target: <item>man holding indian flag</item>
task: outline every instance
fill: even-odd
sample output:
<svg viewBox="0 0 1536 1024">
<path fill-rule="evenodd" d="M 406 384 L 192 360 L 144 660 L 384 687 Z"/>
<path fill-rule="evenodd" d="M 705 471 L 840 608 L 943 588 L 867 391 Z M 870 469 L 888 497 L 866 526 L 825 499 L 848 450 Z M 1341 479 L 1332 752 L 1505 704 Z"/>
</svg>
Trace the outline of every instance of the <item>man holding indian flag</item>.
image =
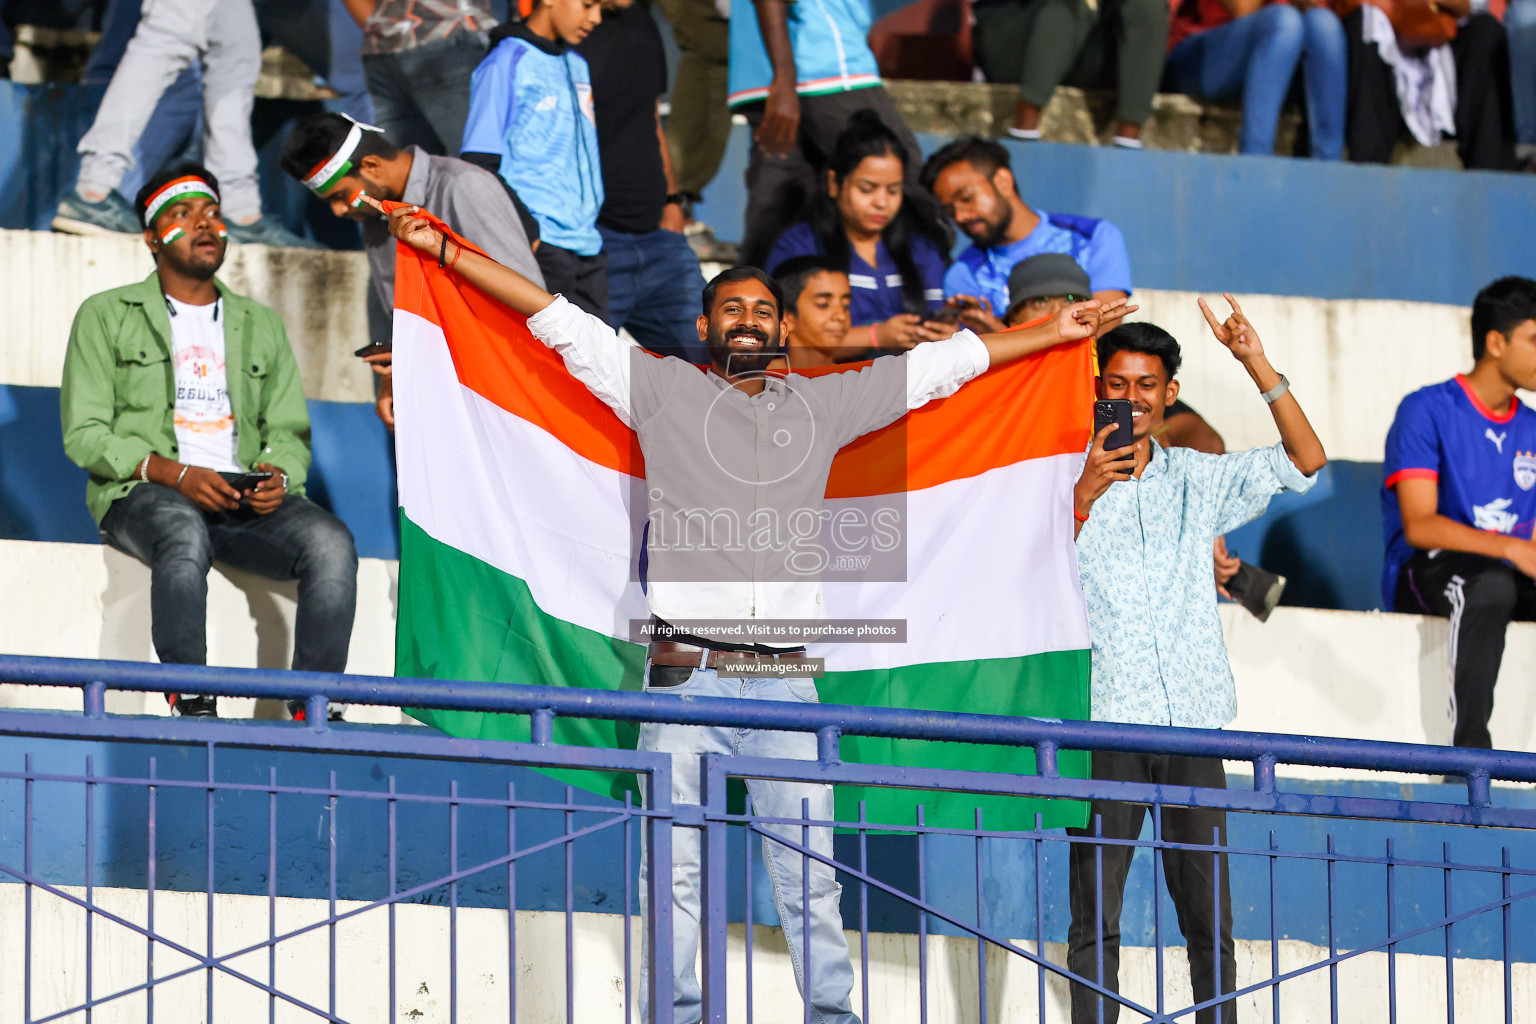
<svg viewBox="0 0 1536 1024">
<path fill-rule="evenodd" d="M 451 237 L 414 206 L 389 210 L 391 232 L 409 247 L 496 302 L 527 318 L 527 328 L 638 440 L 647 518 L 641 577 L 649 617 L 646 690 L 653 693 L 815 702 L 817 688 L 793 670 L 806 649 L 774 626 L 827 619 L 820 574 L 827 561 L 803 523 L 821 524 L 831 468 L 839 450 L 1001 365 L 1088 338 L 1136 309 L 1123 301 L 1076 303 L 1038 326 L 984 336 L 965 331 L 854 371 L 809 376 L 768 372 L 784 355 L 783 298 L 776 283 L 754 267 L 726 270 L 705 287 L 697 329 L 712 359 L 707 370 L 675 358 L 659 358 L 621 340 L 608 325 Z M 516 442 L 498 432 L 550 418 L 498 383 L 495 361 L 508 359 L 505 343 L 476 359 L 455 349 L 453 365 L 424 363 L 419 375 L 423 435 L 443 429 L 471 434 L 433 457 L 407 439 L 400 457 L 407 548 L 416 543 L 412 520 L 430 517 L 463 537 L 447 543 L 492 565 L 545 557 L 533 523 L 528 535 L 508 540 L 485 511 L 434 490 L 425 478 L 462 484 L 463 474 L 447 463 L 483 440 L 501 459 L 542 459 L 543 435 Z M 853 1024 L 850 996 L 853 980 L 839 909 L 840 887 L 826 862 L 810 859 L 807 906 L 802 906 L 801 856 L 765 838 L 764 854 L 800 988 L 817 1020 Z M 812 735 L 649 724 L 641 727 L 638 747 L 674 756 L 674 801 L 699 803 L 698 758 L 708 752 L 814 760 L 817 746 Z M 699 837 L 685 828 L 674 836 L 674 1004 L 681 1024 L 700 1019 L 702 997 L 693 967 L 699 938 Z M 759 816 L 798 818 L 805 799 L 811 820 L 833 820 L 831 786 L 750 780 L 753 807 Z M 472 318 L 443 311 L 448 295 L 405 295 L 397 284 L 396 342 L 421 319 L 462 317 L 441 330 L 470 336 L 493 310 L 474 299 Z M 424 390 L 444 371 L 473 393 L 463 411 L 486 425 L 426 422 L 443 407 Z M 586 447 L 601 461 L 613 458 L 582 433 L 607 428 L 590 419 L 559 426 L 566 449 Z M 544 501 L 552 504 L 601 475 L 601 464 L 573 473 L 562 471 Z M 426 631 L 406 621 L 420 615 L 402 581 L 402 646 L 421 648 Z M 577 549 L 558 587 L 568 592 L 584 585 Z M 810 828 L 810 849 L 830 860 L 831 828 Z M 442 276 L 427 268 L 411 290 L 438 287 Z M 571 504 L 569 518 L 595 517 L 594 501 Z M 766 830 L 798 842 L 800 827 L 764 826 Z M 1058 534 L 1070 538 L 1070 520 L 1063 500 Z M 548 622 L 552 647 L 570 628 Z M 745 643 L 730 625 L 754 624 Z M 459 642 L 480 624 L 458 622 Z M 544 615 L 562 600 L 551 591 Z M 407 481 L 423 473 L 422 490 Z M 414 469 L 421 456 L 436 464 Z"/>
</svg>

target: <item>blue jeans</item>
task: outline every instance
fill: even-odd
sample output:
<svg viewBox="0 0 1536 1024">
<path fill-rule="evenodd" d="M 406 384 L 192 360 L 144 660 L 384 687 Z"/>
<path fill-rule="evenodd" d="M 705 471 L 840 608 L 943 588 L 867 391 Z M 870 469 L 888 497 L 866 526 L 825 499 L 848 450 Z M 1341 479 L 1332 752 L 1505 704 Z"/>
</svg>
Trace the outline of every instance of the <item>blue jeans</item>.
<svg viewBox="0 0 1536 1024">
<path fill-rule="evenodd" d="M 1516 155 L 1523 160 L 1536 158 L 1536 0 L 1510 0 L 1504 19 L 1510 53 L 1510 66 L 1516 134 Z"/>
<path fill-rule="evenodd" d="M 393 144 L 400 147 L 417 145 L 433 155 L 459 156 L 468 113 L 471 75 L 489 50 L 486 34 L 461 31 L 444 40 L 432 42 L 397 53 L 363 55 L 363 68 L 378 124 Z"/>
<path fill-rule="evenodd" d="M 599 227 L 608 264 L 609 322 L 615 329 L 626 328 L 643 348 L 665 355 L 674 355 L 699 364 L 709 362 L 704 342 L 699 339 L 697 328 L 703 282 L 699 261 L 683 235 L 663 228 L 638 235 Z"/>
<path fill-rule="evenodd" d="M 1239 151 L 1244 154 L 1273 155 L 1279 113 L 1289 91 L 1298 61 L 1302 63 L 1303 79 L 1313 158 L 1339 161 L 1343 154 L 1347 84 L 1347 41 L 1339 18 L 1329 9 L 1315 6 L 1304 13 L 1287 3 L 1271 3 L 1249 15 L 1182 40 L 1169 54 L 1167 64 L 1175 88 L 1192 97 L 1214 101 L 1242 97 L 1243 115 Z"/>
<path fill-rule="evenodd" d="M 338 518 L 303 497 L 288 496 L 275 511 L 262 516 L 248 510 L 208 514 L 171 488 L 143 482 L 111 505 L 100 525 L 104 542 L 141 560 L 151 568 L 151 626 L 156 655 L 162 663 L 206 664 L 207 576 L 214 560 L 273 580 L 298 580 L 298 603 L 295 628 L 294 670 L 344 672 L 354 619 L 358 563 L 352 534 Z"/>
<path fill-rule="evenodd" d="M 830 865 L 806 857 L 764 836 L 763 854 L 799 988 L 811 1001 L 812 1019 L 823 1024 L 859 1024 L 850 1006 L 854 977 L 840 911 L 841 887 Z M 709 753 L 815 761 L 818 745 L 814 734 L 651 723 L 641 726 L 638 748 L 672 754 L 673 802 L 700 804 L 700 755 Z M 676 1024 L 693 1024 L 702 1018 L 702 993 L 694 966 L 700 937 L 701 833 L 695 828 L 673 828 L 673 987 Z M 808 679 L 720 678 L 714 669 L 692 669 L 680 686 L 651 686 L 648 666 L 646 693 L 817 703 L 815 687 Z M 810 819 L 831 821 L 835 810 L 831 785 L 747 779 L 754 814 L 761 817 L 801 819 L 803 800 L 808 801 Z M 830 827 L 809 828 L 809 848 L 830 859 L 833 847 Z M 797 825 L 763 825 L 764 830 L 800 844 L 802 829 Z M 646 1001 L 649 957 L 642 955 L 640 1020 L 651 1019 Z M 640 874 L 641 914 L 647 913 L 646 860 L 642 849 Z M 809 910 L 802 902 L 802 861 L 808 861 Z M 813 978 L 804 979 L 808 951 Z"/>
</svg>

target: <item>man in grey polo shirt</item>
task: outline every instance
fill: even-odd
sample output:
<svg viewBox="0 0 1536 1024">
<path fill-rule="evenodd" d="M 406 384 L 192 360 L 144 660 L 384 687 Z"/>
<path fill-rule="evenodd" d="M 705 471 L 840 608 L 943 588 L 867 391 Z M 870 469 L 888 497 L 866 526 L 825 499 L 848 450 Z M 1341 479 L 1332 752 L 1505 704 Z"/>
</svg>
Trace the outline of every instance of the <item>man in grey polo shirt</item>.
<svg viewBox="0 0 1536 1024">
<path fill-rule="evenodd" d="M 390 215 L 391 233 L 420 251 L 442 259 L 471 284 L 526 316 L 533 335 L 560 354 L 570 371 L 636 432 L 646 467 L 648 602 L 655 626 L 700 619 L 760 623 L 789 619 L 826 619 L 817 564 L 800 561 L 814 535 L 792 523 L 819 523 L 832 459 L 841 447 L 935 398 L 946 397 L 987 369 L 1064 342 L 1082 339 L 1134 309 L 1123 304 L 1077 303 L 1042 325 L 981 337 L 967 330 L 858 370 L 810 377 L 771 371 L 784 354 L 781 289 L 763 271 L 743 266 L 724 271 L 705 287 L 697 329 L 712 361 L 707 370 L 673 357 L 658 357 L 622 340 L 606 323 L 497 263 L 450 242 L 407 206 Z M 763 853 L 801 992 L 817 1022 L 856 1024 L 850 999 L 853 977 L 839 909 L 840 888 L 830 865 L 812 858 L 803 883 L 801 854 L 765 837 Z M 647 692 L 815 703 L 816 691 L 807 679 L 775 674 L 722 678 L 716 669 L 727 656 L 749 654 L 779 664 L 804 652 L 783 643 L 729 644 L 675 633 L 650 645 Z M 673 755 L 673 801 L 699 803 L 699 756 L 709 753 L 815 760 L 817 740 L 813 734 L 650 724 L 641 726 L 639 747 Z M 673 998 L 678 1024 L 701 1020 L 701 992 L 693 968 L 699 940 L 700 841 L 697 830 L 679 829 L 673 836 Z M 768 818 L 800 819 L 805 799 L 811 820 L 833 820 L 831 786 L 748 779 L 755 814 Z M 809 828 L 811 850 L 831 859 L 831 828 Z M 769 826 L 764 830 L 799 844 L 800 826 Z M 643 975 L 641 1019 L 648 1016 Z"/>
<path fill-rule="evenodd" d="M 396 244 L 381 213 L 361 201 L 361 196 L 412 203 L 432 211 L 460 235 L 542 287 L 544 281 L 532 251 L 526 226 L 533 223 L 517 206 L 511 193 L 494 174 L 460 159 L 430 154 L 414 144 L 397 150 L 381 130 L 337 113 L 320 113 L 298 122 L 286 139 L 281 164 L 284 170 L 327 202 L 336 216 L 361 222 L 369 266 L 368 324 L 370 344 L 378 351 L 364 357 L 384 376 L 376 407 L 387 427 L 393 428 L 392 384 L 389 374 Z"/>
</svg>

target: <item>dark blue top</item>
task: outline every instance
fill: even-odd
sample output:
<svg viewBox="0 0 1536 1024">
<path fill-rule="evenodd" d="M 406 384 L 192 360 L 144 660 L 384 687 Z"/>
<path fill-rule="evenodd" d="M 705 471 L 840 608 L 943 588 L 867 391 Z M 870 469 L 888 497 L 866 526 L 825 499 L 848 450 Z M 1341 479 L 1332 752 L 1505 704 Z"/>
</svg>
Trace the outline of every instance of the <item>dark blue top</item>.
<svg viewBox="0 0 1536 1024">
<path fill-rule="evenodd" d="M 1436 480 L 1439 514 L 1476 529 L 1530 539 L 1536 517 L 1536 412 L 1514 398 L 1507 409 L 1496 412 L 1483 405 L 1461 375 L 1417 391 L 1402 399 L 1386 441 L 1381 497 L 1386 543 L 1383 580 L 1383 608 L 1392 611 L 1400 569 L 1415 551 L 1406 541 L 1395 485 L 1406 477 Z"/>
<path fill-rule="evenodd" d="M 852 326 L 875 324 L 907 311 L 903 299 L 903 277 L 883 243 L 877 244 L 876 264 L 873 268 L 855 252 L 851 250 L 848 271 L 851 289 L 850 317 Z M 943 282 L 946 263 L 941 249 L 925 236 L 913 235 L 908 242 L 912 258 L 922 279 L 923 294 L 926 310 L 934 311 L 943 305 Z M 777 240 L 767 260 L 766 270 L 772 274 L 780 264 L 793 257 L 820 254 L 820 248 L 810 224 L 802 221 L 785 230 Z"/>
</svg>

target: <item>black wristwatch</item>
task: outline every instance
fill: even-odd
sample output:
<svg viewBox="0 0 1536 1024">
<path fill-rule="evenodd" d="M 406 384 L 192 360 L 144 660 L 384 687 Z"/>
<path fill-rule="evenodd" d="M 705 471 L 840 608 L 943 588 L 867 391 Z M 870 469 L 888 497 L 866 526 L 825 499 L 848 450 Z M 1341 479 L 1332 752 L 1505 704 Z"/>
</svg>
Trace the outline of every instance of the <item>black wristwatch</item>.
<svg viewBox="0 0 1536 1024">
<path fill-rule="evenodd" d="M 691 218 L 692 199 L 687 192 L 674 192 L 666 195 L 664 205 L 678 205 L 686 218 Z"/>
</svg>

